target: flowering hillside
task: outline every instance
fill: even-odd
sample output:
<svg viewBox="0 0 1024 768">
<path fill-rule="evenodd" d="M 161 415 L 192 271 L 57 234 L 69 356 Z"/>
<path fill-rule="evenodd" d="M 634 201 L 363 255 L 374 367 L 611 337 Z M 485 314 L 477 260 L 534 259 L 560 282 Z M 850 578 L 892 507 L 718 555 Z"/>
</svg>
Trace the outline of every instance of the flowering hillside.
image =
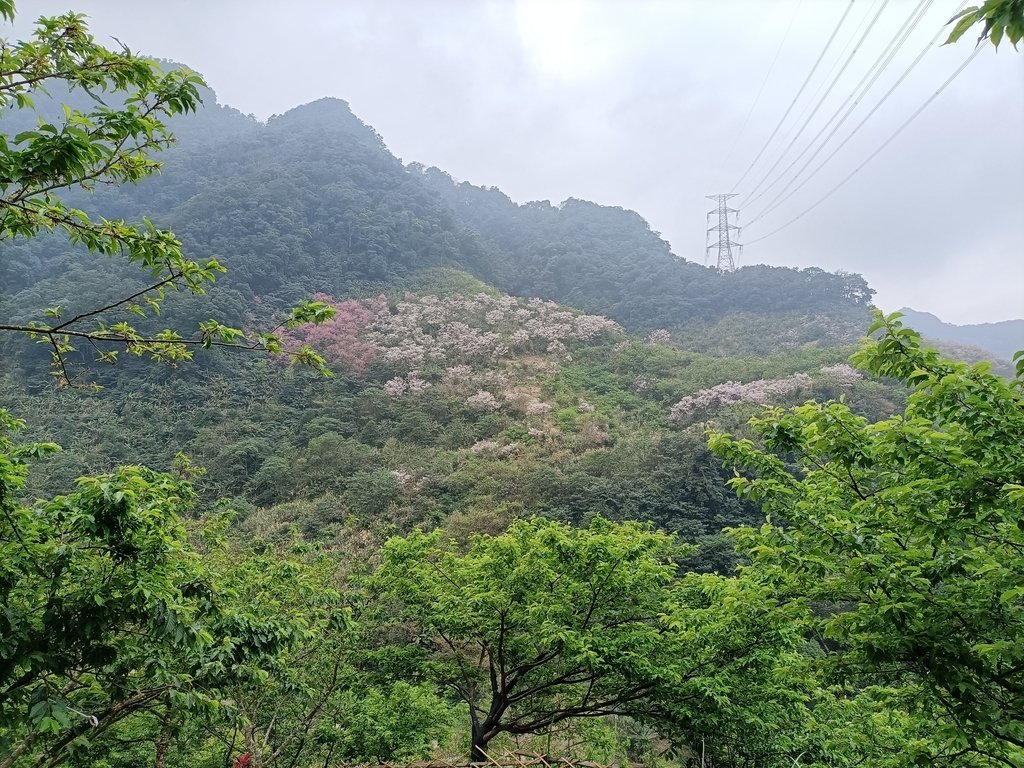
<svg viewBox="0 0 1024 768">
<path fill-rule="evenodd" d="M 310 345 L 326 358 L 335 375 L 328 380 L 258 360 L 245 360 L 228 376 L 217 368 L 179 373 L 172 383 L 148 382 L 145 397 L 121 401 L 117 385 L 91 400 L 65 398 L 58 426 L 78 436 L 80 449 L 56 456 L 37 480 L 39 493 L 62 488 L 102 459 L 144 452 L 152 462 L 170 462 L 180 449 L 211 469 L 200 485 L 209 498 L 228 495 L 242 511 L 247 535 L 275 538 L 298 534 L 346 548 L 368 546 L 389 531 L 441 525 L 461 538 L 475 531 L 501 531 L 514 516 L 538 513 L 559 519 L 582 520 L 598 513 L 616 519 L 646 519 L 706 543 L 699 556 L 705 567 L 728 567 L 731 556 L 717 537 L 721 527 L 749 521 L 755 510 L 735 498 L 724 485 L 725 475 L 704 447 L 703 427 L 708 421 L 735 428 L 762 406 L 842 395 L 868 413 L 892 412 L 892 391 L 848 368 L 843 350 L 810 347 L 766 358 L 719 357 L 681 349 L 676 334 L 662 328 L 632 337 L 614 321 L 542 300 L 506 296 L 459 273 L 434 271 L 416 283 L 360 297 L 316 296 L 337 311 L 332 321 L 287 330 L 285 345 Z M 59 421 L 43 398 L 18 395 L 4 378 L 5 394 L 40 434 L 51 434 Z"/>
</svg>

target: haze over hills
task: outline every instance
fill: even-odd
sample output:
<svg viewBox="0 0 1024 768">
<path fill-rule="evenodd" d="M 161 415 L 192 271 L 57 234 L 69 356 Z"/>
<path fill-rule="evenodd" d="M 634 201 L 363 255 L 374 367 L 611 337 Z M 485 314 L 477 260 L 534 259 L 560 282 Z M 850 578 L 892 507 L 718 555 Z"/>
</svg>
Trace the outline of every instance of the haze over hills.
<svg viewBox="0 0 1024 768">
<path fill-rule="evenodd" d="M 223 304 L 230 288 L 244 304 L 256 297 L 281 305 L 318 291 L 347 296 L 433 266 L 454 266 L 512 294 L 551 299 L 610 316 L 632 329 L 704 327 L 737 313 L 753 317 L 787 314 L 790 327 L 800 327 L 799 318 L 835 318 L 836 322 L 804 323 L 795 343 L 850 341 L 865 322 L 872 293 L 861 276 L 751 265 L 727 275 L 673 255 L 667 243 L 636 213 L 573 199 L 556 206 L 545 202 L 517 205 L 498 190 L 458 184 L 440 170 L 404 164 L 387 150 L 383 140 L 339 99 L 325 99 L 293 109 L 262 124 L 217 104 L 211 90 L 199 115 L 174 121 L 180 144 L 162 155 L 163 173 L 132 188 L 101 189 L 95 195 L 71 194 L 71 202 L 106 215 L 135 219 L 143 215 L 173 227 L 190 254 L 214 255 L 230 268 L 218 289 Z M 0 270 L 0 279 L 9 296 L 34 284 L 36 293 L 66 276 L 70 257 L 62 242 L 41 240 L 16 247 Z"/>
<path fill-rule="evenodd" d="M 995 323 L 960 325 L 944 322 L 933 314 L 904 307 L 898 311 L 903 313 L 906 324 L 914 328 L 927 338 L 980 348 L 1002 359 L 1010 359 L 1014 353 L 1024 348 L 1024 319 L 1011 320 Z"/>
<path fill-rule="evenodd" d="M 156 465 L 167 465 L 179 449 L 210 465 L 209 493 L 234 495 L 261 507 L 347 492 L 352 478 L 369 473 L 392 504 L 391 519 L 402 526 L 445 518 L 468 504 L 492 508 L 498 496 L 509 502 L 498 518 L 529 508 L 568 518 L 584 508 L 614 517 L 659 520 L 666 527 L 709 538 L 738 514 L 699 435 L 663 433 L 673 403 L 718 384 L 740 382 L 791 394 L 844 392 L 856 383 L 820 371 L 843 360 L 867 324 L 872 292 L 861 276 L 756 265 L 724 273 L 678 257 L 638 213 L 579 200 L 516 204 L 499 190 L 456 182 L 441 170 L 403 163 L 389 152 L 382 138 L 338 99 L 321 99 L 261 123 L 221 105 L 209 90 L 203 110 L 173 122 L 180 143 L 161 154 L 162 173 L 137 185 L 68 191 L 67 200 L 92 212 L 172 226 L 189 254 L 218 258 L 229 270 L 206 297 L 171 296 L 162 317 L 139 326 L 192 328 L 212 316 L 238 326 L 257 326 L 285 307 L 316 294 L 339 306 L 344 320 L 317 339 L 338 375 L 331 383 L 282 372 L 266 362 L 208 354 L 174 375 L 127 358 L 112 368 L 78 360 L 105 390 L 91 398 L 69 393 L 58 417 L 38 372 L 48 361 L 39 345 L 7 342 L 6 391 L 36 433 L 72 439 L 79 448 L 54 461 L 40 493 L 61 487 L 77 475 L 110 461 L 129 461 L 140 452 Z M 2 311 L 26 322 L 53 305 L 70 314 L 89 303 L 132 293 L 143 279 L 133 269 L 69 246 L 54 235 L 11 244 L 0 269 Z M 638 484 L 633 469 L 613 472 L 598 458 L 619 442 L 624 449 L 640 440 L 663 446 L 645 459 L 649 480 Z M 867 412 L 888 413 L 901 395 L 866 380 L 849 396 Z M 499 484 L 477 465 L 471 475 L 452 475 L 474 445 L 510 475 Z M 385 475 L 394 470 L 432 478 L 402 502 Z M 580 320 L 604 331 L 574 332 L 576 310 L 614 320 Z M 379 330 L 410 311 L 415 315 L 403 335 Z M 413 455 L 395 455 L 395 440 L 416 448 Z M 685 491 L 668 477 L 681 473 L 695 491 Z M 317 463 L 334 468 L 317 480 L 310 474 Z M 485 404 L 466 402 L 475 392 L 494 397 Z M 507 313 L 520 317 L 520 339 Z M 28 380 L 30 395 L 14 394 Z"/>
<path fill-rule="evenodd" d="M 218 102 L 213 90 L 204 88 L 204 105 L 198 113 L 172 121 L 179 144 L 161 154 L 163 173 L 132 187 L 102 188 L 92 195 L 71 189 L 68 201 L 93 212 L 135 220 L 142 216 L 173 227 L 190 254 L 215 256 L 230 269 L 209 300 L 223 319 L 240 324 L 247 314 L 265 314 L 320 291 L 337 297 L 367 295 L 430 267 L 455 267 L 513 295 L 550 299 L 611 317 L 637 333 L 665 327 L 688 349 L 715 354 L 769 354 L 789 346 L 853 343 L 866 327 L 873 292 L 860 275 L 757 265 L 724 274 L 672 253 L 667 243 L 637 213 L 573 198 L 556 205 L 543 201 L 517 204 L 500 190 L 459 183 L 441 169 L 401 161 L 389 152 L 383 138 L 359 119 L 342 99 L 322 99 L 260 122 Z M 80 285 L 95 283 L 87 273 L 90 257 L 72 253 L 59 237 L 11 245 L 9 257 L 0 265 L 0 283 L 9 312 L 28 321 L 39 307 L 59 304 L 72 310 L 81 299 Z M 995 326 L 983 345 L 977 335 L 940 326 L 917 314 L 925 334 L 939 340 L 982 347 L 1005 359 L 1013 352 L 1015 323 Z M 4 117 L 11 131 L 28 127 L 35 118 L 20 111 Z M 36 105 L 41 117 L 55 117 L 53 101 Z M 91 285 L 98 294 L 116 294 L 116 286 Z M 180 301 L 170 311 L 187 312 L 188 301 Z M 85 97 L 64 94 L 72 104 Z"/>
</svg>

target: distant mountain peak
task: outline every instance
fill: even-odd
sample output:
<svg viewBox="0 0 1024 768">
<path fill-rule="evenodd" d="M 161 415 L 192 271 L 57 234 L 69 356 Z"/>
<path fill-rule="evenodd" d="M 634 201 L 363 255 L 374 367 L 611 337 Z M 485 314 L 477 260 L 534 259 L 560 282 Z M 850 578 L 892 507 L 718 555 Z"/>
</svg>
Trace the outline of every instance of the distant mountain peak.
<svg viewBox="0 0 1024 768">
<path fill-rule="evenodd" d="M 1016 351 L 1024 348 L 1024 318 L 999 322 L 960 325 L 944 322 L 934 314 L 905 307 L 899 310 L 903 315 L 903 322 L 926 337 L 936 340 L 977 347 L 1004 359 L 1010 359 Z"/>
</svg>

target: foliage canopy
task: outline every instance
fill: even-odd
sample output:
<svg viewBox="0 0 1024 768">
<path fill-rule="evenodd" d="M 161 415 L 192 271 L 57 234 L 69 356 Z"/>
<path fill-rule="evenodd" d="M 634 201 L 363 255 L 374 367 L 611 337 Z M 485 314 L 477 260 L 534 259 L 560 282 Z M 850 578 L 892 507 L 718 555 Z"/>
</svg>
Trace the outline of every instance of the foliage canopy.
<svg viewBox="0 0 1024 768">
<path fill-rule="evenodd" d="M 392 601 L 398 620 L 412 621 L 431 657 L 435 676 L 470 707 L 473 760 L 486 759 L 489 743 L 500 734 L 532 734 L 565 720 L 623 714 L 680 726 L 713 703 L 727 706 L 729 693 L 742 677 L 749 681 L 771 670 L 779 650 L 794 641 L 793 625 L 762 591 L 746 593 L 738 583 L 712 575 L 677 578 L 676 557 L 683 553 L 671 537 L 635 522 L 616 524 L 597 518 L 585 529 L 536 518 L 513 523 L 503 535 L 476 537 L 463 554 L 437 534 L 417 533 L 387 542 L 375 584 Z"/>
<path fill-rule="evenodd" d="M 33 111 L 36 99 L 85 94 L 86 108 L 64 105 L 58 115 L 40 115 L 36 126 L 12 136 L 0 135 L 0 240 L 29 239 L 54 230 L 62 231 L 74 243 L 100 255 L 120 257 L 149 275 L 147 284 L 125 296 L 80 310 L 68 318 L 60 305 L 44 309 L 45 322 L 12 323 L 0 318 L 0 330 L 25 334 L 50 346 L 58 382 L 66 386 L 73 380 L 66 361 L 76 341 L 89 341 L 101 362 L 115 363 L 120 350 L 170 363 L 191 358 L 191 347 L 229 346 L 284 352 L 275 332 L 250 336 L 213 319 L 202 323 L 192 339 L 171 328 L 142 332 L 123 318 L 113 323 L 110 317 L 159 315 L 167 290 L 183 290 L 202 295 L 225 269 L 216 258 L 194 259 L 185 256 L 176 235 L 146 219 L 138 223 L 92 215 L 82 208 L 66 205 L 58 193 L 76 188 L 91 190 L 103 185 L 133 184 L 157 172 L 161 165 L 150 156 L 173 143 L 166 119 L 196 111 L 200 103 L 201 77 L 184 67 L 163 73 L 155 62 L 124 49 L 117 51 L 100 46 L 89 32 L 82 14 L 68 13 L 60 16 L 39 18 L 30 40 L 0 44 L 0 110 Z M 328 319 L 334 310 L 318 302 L 307 302 L 294 310 L 281 326 Z M 326 372 L 323 360 L 305 346 L 291 353 L 295 359 Z M 12 0 L 0 2 L 0 17 L 12 22 L 16 10 Z"/>
<path fill-rule="evenodd" d="M 1010 764 L 1024 757 L 1024 505 L 1024 398 L 1021 379 L 1009 381 L 989 373 L 987 364 L 967 365 L 944 360 L 935 352 L 921 347 L 919 335 L 901 325 L 896 314 L 878 318 L 871 330 L 882 334 L 854 357 L 857 365 L 870 373 L 899 380 L 912 388 L 904 414 L 872 424 L 841 402 L 812 403 L 790 410 L 774 410 L 750 422 L 760 443 L 713 432 L 709 445 L 725 462 L 754 476 L 738 475 L 730 482 L 741 496 L 760 502 L 770 518 L 760 530 L 742 530 L 736 535 L 753 556 L 751 570 L 776 581 L 782 592 L 834 607 L 818 620 L 823 634 L 846 650 L 835 658 L 845 669 L 874 680 L 907 680 L 920 685 L 935 716 L 945 723 L 936 756 L 966 751 Z"/>
</svg>

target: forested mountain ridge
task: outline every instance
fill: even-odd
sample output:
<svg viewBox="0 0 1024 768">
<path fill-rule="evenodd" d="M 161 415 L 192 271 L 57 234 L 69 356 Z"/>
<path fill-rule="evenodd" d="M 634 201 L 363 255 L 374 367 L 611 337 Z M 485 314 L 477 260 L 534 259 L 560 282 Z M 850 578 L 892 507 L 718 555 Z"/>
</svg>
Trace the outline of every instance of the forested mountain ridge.
<svg viewBox="0 0 1024 768">
<path fill-rule="evenodd" d="M 230 269 L 218 289 L 224 304 L 227 290 L 236 291 L 240 301 L 266 300 L 275 307 L 320 290 L 335 296 L 357 295 L 427 267 L 454 266 L 514 295 L 551 299 L 614 318 L 633 331 L 713 324 L 736 312 L 759 317 L 788 313 L 801 334 L 795 343 L 848 343 L 859 335 L 872 293 L 860 276 L 758 266 L 724 274 L 677 257 L 638 214 L 574 199 L 555 207 L 545 202 L 516 205 L 499 191 L 454 183 L 445 173 L 413 163 L 406 166 L 388 151 L 381 137 L 353 114 L 344 100 L 324 99 L 294 109 L 263 124 L 216 103 L 215 93 L 206 91 L 206 104 L 197 115 L 171 120 L 180 142 L 162 155 L 163 173 L 133 186 L 70 194 L 69 202 L 95 212 L 134 220 L 143 215 L 173 228 L 189 253 L 215 256 Z M 16 245 L 0 268 L 0 284 L 11 308 L 39 306 L 40 289 L 24 297 L 11 296 L 44 278 L 60 281 L 74 259 L 61 241 Z M 68 293 L 54 285 L 57 300 Z"/>
<path fill-rule="evenodd" d="M 763 398 L 756 388 L 798 374 L 815 376 L 789 393 L 838 392 L 820 368 L 839 363 L 865 327 L 871 292 L 860 276 L 754 266 L 727 275 L 679 258 L 637 213 L 578 200 L 517 205 L 499 191 L 456 183 L 440 170 L 402 164 L 341 99 L 321 99 L 260 123 L 222 105 L 208 89 L 198 115 L 172 119 L 180 143 L 161 154 L 162 174 L 137 185 L 69 191 L 69 201 L 97 213 L 172 226 L 187 252 L 215 257 L 229 268 L 208 296 L 171 295 L 160 320 L 188 329 L 212 316 L 242 327 L 273 319 L 280 309 L 315 294 L 343 309 L 341 319 L 312 341 L 338 375 L 330 382 L 289 374 L 266 362 L 207 353 L 186 370 L 165 370 L 124 358 L 114 367 L 94 365 L 86 354 L 74 359 L 105 392 L 92 395 L 47 392 L 46 348 L 7 340 L 5 394 L 29 420 L 31 434 L 73 444 L 35 484 L 37 493 L 56 493 L 77 475 L 142 456 L 165 469 L 181 450 L 212 470 L 201 486 L 209 497 L 231 496 L 251 509 L 346 494 L 352 476 L 387 501 L 376 511 L 401 529 L 459 514 L 507 519 L 518 508 L 573 520 L 583 509 L 620 519 L 643 519 L 716 542 L 720 527 L 742 521 L 696 431 L 674 446 L 672 404 L 708 390 L 710 410 L 744 413 Z M 446 369 L 466 363 L 461 352 L 411 361 L 371 340 L 383 300 L 393 311 L 432 298 L 497 295 L 499 291 L 534 302 L 556 300 L 622 323 L 618 339 L 572 339 L 550 329 L 525 347 L 506 341 L 507 352 L 473 362 L 482 378 L 477 389 L 454 398 Z M 133 271 L 49 236 L 12 244 L 0 268 L 0 308 L 26 322 L 44 307 L 60 306 L 65 314 L 133 291 L 139 279 Z M 643 484 L 634 480 L 639 468 L 623 454 L 614 473 L 605 458 L 619 444 L 628 454 L 644 434 L 655 446 L 668 439 L 664 461 L 676 462 L 676 480 L 653 458 Z M 475 315 L 419 324 L 419 339 L 499 332 L 491 321 Z M 456 472 L 474 444 L 494 442 L 503 476 L 498 494 L 487 471 Z M 882 414 L 896 407 L 899 395 L 863 381 L 854 396 L 868 412 Z M 543 439 L 527 432 L 544 426 L 524 418 L 523 397 L 552 412 Z M 392 472 L 410 472 L 422 482 L 404 504 L 393 488 Z M 423 382 L 401 408 L 385 391 L 395 381 Z M 477 391 L 497 397 L 495 408 L 475 409 L 465 401 Z M 416 446 L 415 456 L 399 461 L 392 454 L 395 440 Z M 751 390 L 713 390 L 728 381 Z M 324 458 L 335 450 L 348 459 Z M 318 536 L 322 523 L 305 528 Z"/>
<path fill-rule="evenodd" d="M 609 315 L 632 328 L 671 327 L 694 321 L 716 320 L 728 314 L 829 313 L 844 317 L 862 317 L 873 293 L 859 275 L 827 273 L 815 268 L 800 270 L 760 265 L 744 267 L 733 273 L 722 273 L 678 257 L 638 213 L 571 198 L 556 206 L 547 201 L 516 204 L 498 189 L 457 182 L 441 170 L 412 163 L 410 169 L 421 174 L 428 186 L 445 199 L 462 222 L 503 255 L 501 263 L 509 266 L 498 282 L 513 293 L 542 295 Z"/>
</svg>

